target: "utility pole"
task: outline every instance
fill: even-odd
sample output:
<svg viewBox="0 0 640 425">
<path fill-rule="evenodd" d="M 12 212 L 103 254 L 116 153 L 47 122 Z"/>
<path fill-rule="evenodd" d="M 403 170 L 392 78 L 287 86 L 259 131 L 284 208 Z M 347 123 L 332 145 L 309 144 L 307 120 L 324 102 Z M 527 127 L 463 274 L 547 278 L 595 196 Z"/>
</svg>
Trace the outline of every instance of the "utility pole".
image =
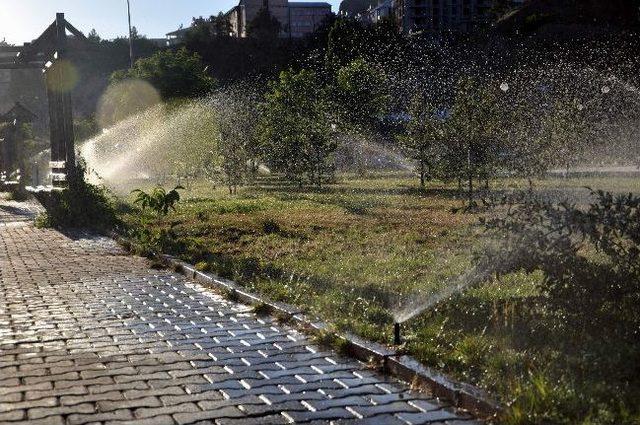
<svg viewBox="0 0 640 425">
<path fill-rule="evenodd" d="M 130 68 L 133 68 L 134 62 L 133 41 L 133 35 L 131 21 L 131 15 L 130 0 L 127 0 L 128 23 L 129 30 L 130 58 Z"/>
</svg>

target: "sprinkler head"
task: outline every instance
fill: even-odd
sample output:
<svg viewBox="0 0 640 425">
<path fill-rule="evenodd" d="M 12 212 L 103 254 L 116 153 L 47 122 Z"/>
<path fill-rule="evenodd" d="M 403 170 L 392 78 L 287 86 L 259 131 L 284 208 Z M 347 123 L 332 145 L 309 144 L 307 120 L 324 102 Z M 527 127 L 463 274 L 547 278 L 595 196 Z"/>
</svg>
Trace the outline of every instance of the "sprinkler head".
<svg viewBox="0 0 640 425">
<path fill-rule="evenodd" d="M 401 332 L 401 327 L 400 323 L 395 323 L 394 326 L 394 345 L 398 346 L 401 345 L 402 345 Z"/>
</svg>

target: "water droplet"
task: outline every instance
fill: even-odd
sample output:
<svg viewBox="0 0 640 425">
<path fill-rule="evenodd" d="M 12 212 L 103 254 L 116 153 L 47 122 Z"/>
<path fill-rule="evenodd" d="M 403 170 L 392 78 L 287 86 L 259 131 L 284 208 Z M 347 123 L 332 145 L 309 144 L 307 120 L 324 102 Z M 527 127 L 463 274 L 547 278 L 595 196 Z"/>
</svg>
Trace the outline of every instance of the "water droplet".
<svg viewBox="0 0 640 425">
<path fill-rule="evenodd" d="M 509 84 L 505 82 L 504 82 L 500 85 L 500 89 L 504 92 L 507 92 L 510 88 Z"/>
<path fill-rule="evenodd" d="M 601 90 L 603 94 L 608 94 L 610 91 L 611 90 L 609 86 L 603 86 Z"/>
</svg>

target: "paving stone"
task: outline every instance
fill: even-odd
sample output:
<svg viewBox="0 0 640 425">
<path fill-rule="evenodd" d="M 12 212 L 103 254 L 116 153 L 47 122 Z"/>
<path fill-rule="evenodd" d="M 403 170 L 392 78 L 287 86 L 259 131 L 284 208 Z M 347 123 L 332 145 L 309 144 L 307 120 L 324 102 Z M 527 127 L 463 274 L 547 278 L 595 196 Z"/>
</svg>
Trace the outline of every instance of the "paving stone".
<svg viewBox="0 0 640 425">
<path fill-rule="evenodd" d="M 130 410 L 124 409 L 106 413 L 82 414 L 72 414 L 67 417 L 67 421 L 69 425 L 75 425 L 86 424 L 92 422 L 124 421 L 130 420 L 134 419 L 132 414 Z"/>
<path fill-rule="evenodd" d="M 50 397 L 37 400 L 32 400 L 14 403 L 4 403 L 0 404 L 0 412 L 5 412 L 13 410 L 18 410 L 35 408 L 40 407 L 53 407 L 58 405 L 58 400 L 54 397 Z"/>
<path fill-rule="evenodd" d="M 214 400 L 200 401 L 196 404 L 203 410 L 216 410 L 232 406 L 237 406 L 246 407 L 252 405 L 257 405 L 261 406 L 265 404 L 265 401 L 259 397 L 254 395 L 247 395 L 242 397 L 236 398 L 218 400 Z"/>
<path fill-rule="evenodd" d="M 302 411 L 298 412 L 294 411 L 290 412 L 284 412 L 284 415 L 288 417 L 296 423 L 303 423 L 315 421 L 325 421 L 345 419 L 353 419 L 355 416 L 347 410 L 343 408 L 332 408 L 326 410 L 313 412 L 309 411 Z"/>
<path fill-rule="evenodd" d="M 25 395 L 27 400 L 35 400 L 48 397 L 55 397 L 74 396 L 88 394 L 88 391 L 86 387 L 79 386 L 71 387 L 59 390 L 33 391 L 27 392 Z"/>
<path fill-rule="evenodd" d="M 149 397 L 140 398 L 132 400 L 106 401 L 101 401 L 97 402 L 97 406 L 100 411 L 105 412 L 113 411 L 121 409 L 128 409 L 146 407 L 158 407 L 162 405 L 161 401 L 156 397 L 151 396 Z"/>
<path fill-rule="evenodd" d="M 183 395 L 178 395 L 160 396 L 161 401 L 165 406 L 169 406 L 183 403 L 191 401 L 191 402 L 204 401 L 213 401 L 222 400 L 223 398 L 222 394 L 218 391 L 208 391 L 195 394 L 185 394 L 183 390 Z"/>
<path fill-rule="evenodd" d="M 78 396 L 75 395 L 71 396 L 66 396 L 60 397 L 60 405 L 71 406 L 88 402 L 94 403 L 102 401 L 110 401 L 114 402 L 119 401 L 124 399 L 122 392 L 117 391 L 104 392 L 106 393 L 93 394 L 85 393 Z"/>
<path fill-rule="evenodd" d="M 103 424 L 108 425 L 175 425 L 175 420 L 170 416 L 167 415 L 163 416 L 156 416 L 151 418 L 143 419 L 136 419 L 129 421 L 108 421 Z"/>
<path fill-rule="evenodd" d="M 84 379 L 93 379 L 98 377 L 111 376 L 113 377 L 123 375 L 138 375 L 139 373 L 136 368 L 130 367 L 114 368 L 110 367 L 105 369 L 95 370 L 86 370 L 80 372 L 80 376 Z"/>
<path fill-rule="evenodd" d="M 12 394 L 1 395 L 0 398 L 0 403 L 14 403 L 22 401 L 23 398 L 22 393 L 10 393 Z"/>
<path fill-rule="evenodd" d="M 150 388 L 148 384 L 144 382 L 132 382 L 124 384 L 93 385 L 88 388 L 90 393 L 98 394 L 106 392 L 116 391 L 137 390 L 141 390 Z"/>
<path fill-rule="evenodd" d="M 217 419 L 215 422 L 216 425 L 281 425 L 290 423 L 287 418 L 280 414 L 276 415 L 270 415 L 252 418 L 229 418 Z"/>
<path fill-rule="evenodd" d="M 109 377 L 101 377 L 99 378 L 83 380 L 85 379 L 56 381 L 53 386 L 57 389 L 62 389 L 69 388 L 75 386 L 102 386 L 109 385 L 114 383 L 113 378 Z"/>
<path fill-rule="evenodd" d="M 12 422 L 11 425 L 66 425 L 64 417 L 60 416 L 53 416 L 49 417 L 40 419 L 30 419 L 26 421 Z"/>
<path fill-rule="evenodd" d="M 65 374 L 55 375 L 51 375 L 31 377 L 26 377 L 22 379 L 26 385 L 35 384 L 42 382 L 53 382 L 57 383 L 61 381 L 77 380 L 79 378 L 79 374 L 76 372 L 70 372 Z"/>
<path fill-rule="evenodd" d="M 135 399 L 142 398 L 148 396 L 156 396 L 161 398 L 163 404 L 167 404 L 165 400 L 171 397 L 178 397 L 185 396 L 190 397 L 192 396 L 187 396 L 185 391 L 180 387 L 174 386 L 156 389 L 132 390 L 124 391 L 123 396 L 128 399 Z"/>
<path fill-rule="evenodd" d="M 26 414 L 25 410 L 21 409 L 17 410 L 7 411 L 6 412 L 0 413 L 0 421 L 1 423 L 17 421 L 23 420 L 26 416 Z"/>
<path fill-rule="evenodd" d="M 311 400 L 306 402 L 316 410 L 323 410 L 335 407 L 343 407 L 366 406 L 371 406 L 370 402 L 361 397 L 351 396 L 352 397 L 327 399 L 325 398 L 317 400 Z"/>
<path fill-rule="evenodd" d="M 25 385 L 15 386 L 9 387 L 0 385 L 0 395 L 11 394 L 11 393 L 22 392 L 37 391 L 44 390 L 48 390 L 52 389 L 52 385 L 49 381 L 36 384 L 32 385 Z"/>
<path fill-rule="evenodd" d="M 436 410 L 436 411 L 416 413 L 402 413 L 398 412 L 397 416 L 401 419 L 411 424 L 421 424 L 440 421 L 441 422 L 450 420 L 454 420 L 458 418 L 455 414 L 445 410 Z"/>
<path fill-rule="evenodd" d="M 363 417 L 369 417 L 376 416 L 381 414 L 390 413 L 408 413 L 406 414 L 415 413 L 420 413 L 420 410 L 413 406 L 407 403 L 403 402 L 395 402 L 381 405 L 369 406 L 359 406 L 353 407 L 353 410 Z"/>
<path fill-rule="evenodd" d="M 245 414 L 236 407 L 229 406 L 223 408 L 201 412 L 185 413 L 180 413 L 173 416 L 176 421 L 181 425 L 191 424 L 203 421 L 210 421 L 223 418 L 240 418 L 245 417 Z"/>
<path fill-rule="evenodd" d="M 135 410 L 135 417 L 144 419 L 158 416 L 171 415 L 175 414 L 182 413 L 198 412 L 200 409 L 193 403 L 184 403 L 170 406 L 154 408 L 143 408 Z"/>
<path fill-rule="evenodd" d="M 28 416 L 30 420 L 39 419 L 48 417 L 52 416 L 56 416 L 67 415 L 73 413 L 93 413 L 95 410 L 95 405 L 91 403 L 85 403 L 72 406 L 68 406 L 51 408 L 33 408 L 28 410 Z"/>
<path fill-rule="evenodd" d="M 341 420 L 335 422 L 335 425 L 408 425 L 406 422 L 391 414 L 384 414 L 368 418 L 359 419 Z M 440 425 L 435 423 L 432 425 Z"/>
</svg>

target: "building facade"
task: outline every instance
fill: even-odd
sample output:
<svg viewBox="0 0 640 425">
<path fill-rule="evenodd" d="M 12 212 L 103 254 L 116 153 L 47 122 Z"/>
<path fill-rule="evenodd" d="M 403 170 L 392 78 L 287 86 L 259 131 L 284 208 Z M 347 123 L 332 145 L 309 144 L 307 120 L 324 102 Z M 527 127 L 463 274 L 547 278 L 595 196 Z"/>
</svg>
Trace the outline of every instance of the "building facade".
<svg viewBox="0 0 640 425">
<path fill-rule="evenodd" d="M 360 14 L 359 18 L 365 22 L 374 24 L 379 22 L 385 19 L 392 19 L 395 15 L 395 0 L 380 0 L 380 2 L 375 6 L 370 7 L 369 9 L 364 12 Z"/>
<path fill-rule="evenodd" d="M 460 31 L 469 31 L 476 27 L 487 23 L 494 17 L 492 12 L 495 4 L 495 0 L 379 0 L 377 4 L 358 14 L 358 18 L 369 23 L 376 23 L 385 18 L 394 17 L 402 30 L 406 33 L 423 31 L 436 32 L 447 30 Z M 510 0 L 514 7 L 522 5 L 526 0 Z"/>
<path fill-rule="evenodd" d="M 296 38 L 301 38 L 316 31 L 321 25 L 332 13 L 330 4 L 322 2 L 314 2 L 310 3 L 304 2 L 289 2 L 289 18 L 288 30 L 291 37 Z"/>
<path fill-rule="evenodd" d="M 491 12 L 494 4 L 493 0 L 396 0 L 395 11 L 396 17 L 404 32 L 453 30 L 458 31 L 469 31 L 477 26 L 488 22 L 491 17 Z"/>
<path fill-rule="evenodd" d="M 227 13 L 232 35 L 241 38 L 247 37 L 247 26 L 258 14 L 260 10 L 265 9 L 278 20 L 281 26 L 281 37 L 301 38 L 314 32 L 331 13 L 331 4 L 323 2 L 290 2 L 286 0 L 240 0 L 239 4 Z"/>
</svg>

